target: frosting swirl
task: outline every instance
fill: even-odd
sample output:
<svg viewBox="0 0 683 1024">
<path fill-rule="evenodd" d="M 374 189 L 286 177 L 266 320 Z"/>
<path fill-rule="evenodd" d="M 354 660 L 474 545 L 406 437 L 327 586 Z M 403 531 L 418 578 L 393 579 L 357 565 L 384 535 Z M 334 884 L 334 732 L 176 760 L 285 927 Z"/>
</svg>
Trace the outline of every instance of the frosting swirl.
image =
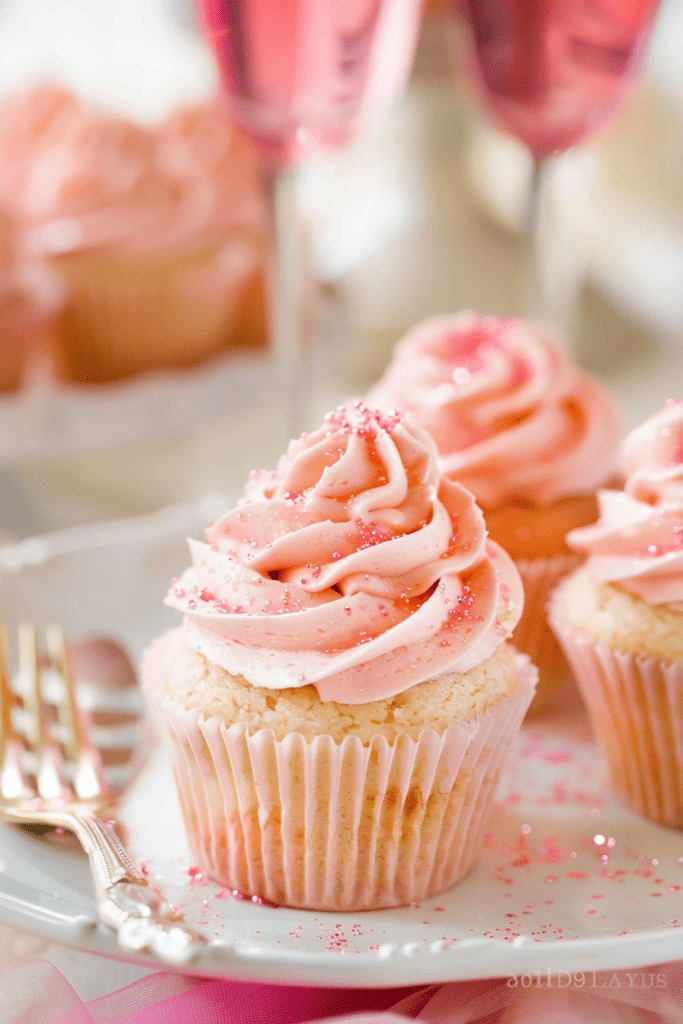
<svg viewBox="0 0 683 1024">
<path fill-rule="evenodd" d="M 122 118 L 82 109 L 77 117 L 70 118 L 52 147 L 39 153 L 27 171 L 20 198 L 23 219 L 32 227 L 26 232 L 30 251 L 49 256 L 76 251 L 106 251 L 127 255 L 142 255 L 202 244 L 217 233 L 210 216 L 214 207 L 214 189 L 212 184 L 174 175 L 159 165 L 155 133 Z"/>
<path fill-rule="evenodd" d="M 570 531 L 566 541 L 571 547 L 589 553 L 588 567 L 595 581 L 602 583 L 617 583 L 652 604 L 666 604 L 683 611 L 683 399 L 670 402 L 627 436 L 622 447 L 622 465 L 626 474 L 624 492 L 605 490 L 598 492 L 599 518 L 595 525 Z"/>
<path fill-rule="evenodd" d="M 267 217 L 259 183 L 259 162 L 254 146 L 234 128 L 216 102 L 181 107 L 173 112 L 158 129 L 159 162 L 171 173 L 198 180 L 210 180 L 215 185 L 215 207 L 214 216 L 226 229 L 238 227 L 255 230 L 261 234 L 265 234 Z"/>
<path fill-rule="evenodd" d="M 184 626 L 190 644 L 230 672 L 264 688 L 287 688 L 314 684 L 322 699 L 355 705 L 389 697 L 448 671 L 463 672 L 485 660 L 513 630 L 521 614 L 523 598 L 519 575 L 505 551 L 487 539 L 482 513 L 466 488 L 439 475 L 436 449 L 426 432 L 395 415 L 387 416 L 358 402 L 329 414 L 320 430 L 292 442 L 275 471 L 254 474 L 241 503 L 207 530 L 207 544 L 190 541 L 193 566 L 171 587 L 166 604 L 185 612 Z"/>
<path fill-rule="evenodd" d="M 557 341 L 538 326 L 514 318 L 492 317 L 480 318 L 470 312 L 427 319 L 398 343 L 393 360 L 381 381 L 369 392 L 368 400 L 384 408 L 396 408 L 406 412 L 432 435 L 439 451 L 442 473 L 463 483 L 486 509 L 517 498 L 546 506 L 567 496 L 592 492 L 612 471 L 621 432 L 621 418 L 615 401 L 598 382 L 578 369 Z"/>
<path fill-rule="evenodd" d="M 0 102 L 0 199 L 5 207 L 16 214 L 21 212 L 21 197 L 27 176 L 35 161 L 57 141 L 68 123 L 80 115 L 81 110 L 77 101 L 66 89 L 47 83 L 40 83 L 28 89 L 11 93 Z"/>
</svg>

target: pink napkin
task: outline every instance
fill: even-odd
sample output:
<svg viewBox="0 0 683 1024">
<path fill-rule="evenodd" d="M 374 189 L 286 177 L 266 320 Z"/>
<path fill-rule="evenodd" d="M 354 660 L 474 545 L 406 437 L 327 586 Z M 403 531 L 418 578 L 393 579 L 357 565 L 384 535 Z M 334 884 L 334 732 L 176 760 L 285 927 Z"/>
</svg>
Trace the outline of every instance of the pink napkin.
<svg viewBox="0 0 683 1024">
<path fill-rule="evenodd" d="M 0 1024 L 303 1024 L 314 1021 L 341 1022 L 348 1024 L 404 1024 L 414 1019 L 430 1024 L 643 1024 L 679 1024 L 683 1019 L 683 962 L 629 971 L 545 974 L 541 972 L 505 979 L 444 984 L 416 989 L 319 989 L 193 978 L 167 971 L 151 975 L 114 993 L 84 1004 L 60 972 L 45 960 L 19 959 L 0 972 Z"/>
</svg>

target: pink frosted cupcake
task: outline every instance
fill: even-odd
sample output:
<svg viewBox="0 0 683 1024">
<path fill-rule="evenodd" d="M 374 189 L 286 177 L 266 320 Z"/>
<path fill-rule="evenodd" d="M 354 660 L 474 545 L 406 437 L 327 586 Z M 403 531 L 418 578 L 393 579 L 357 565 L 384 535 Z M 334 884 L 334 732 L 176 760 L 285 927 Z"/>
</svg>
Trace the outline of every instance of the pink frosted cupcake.
<svg viewBox="0 0 683 1024">
<path fill-rule="evenodd" d="M 210 182 L 216 193 L 214 224 L 226 239 L 244 238 L 246 243 L 253 246 L 257 257 L 252 271 L 245 278 L 234 301 L 232 343 L 236 347 L 252 347 L 266 345 L 268 331 L 266 273 L 269 221 L 261 181 L 263 171 L 258 154 L 253 144 L 232 125 L 216 101 L 182 107 L 173 112 L 158 129 L 159 161 L 171 173 Z"/>
<path fill-rule="evenodd" d="M 13 391 L 30 382 L 34 367 L 45 358 L 51 343 L 55 321 L 63 296 L 57 282 L 42 268 L 25 264 L 18 253 L 18 235 L 15 223 L 0 211 L 0 393 Z"/>
<path fill-rule="evenodd" d="M 548 595 L 561 577 L 579 564 L 581 556 L 569 550 L 564 539 L 568 529 L 592 522 L 598 514 L 594 490 L 612 477 L 621 432 L 621 417 L 614 400 L 598 382 L 578 369 L 558 342 L 540 326 L 513 318 L 479 317 L 470 312 L 429 318 L 398 343 L 393 360 L 381 381 L 369 392 L 368 400 L 384 408 L 406 411 L 412 420 L 428 430 L 438 446 L 441 471 L 473 492 L 484 513 L 489 534 L 510 553 L 522 577 L 525 593 L 525 609 L 512 640 L 539 666 L 539 686 L 531 709 L 537 713 L 551 703 L 567 676 L 567 666 L 545 617 Z"/>
<path fill-rule="evenodd" d="M 257 263 L 258 255 L 253 239 L 244 230 L 228 235 L 217 213 L 221 205 L 213 181 L 169 169 L 161 157 L 157 134 L 125 120 L 81 107 L 60 120 L 50 135 L 50 146 L 40 146 L 25 171 L 15 204 L 24 226 L 29 251 L 56 270 L 68 288 L 69 299 L 60 322 L 59 368 L 63 377 L 78 382 L 106 382 L 162 367 L 188 367 L 207 359 L 228 347 L 236 297 Z"/>
<path fill-rule="evenodd" d="M 0 100 L 0 204 L 18 218 L 22 215 L 22 203 L 23 191 L 34 164 L 56 144 L 62 136 L 70 121 L 78 118 L 80 111 L 79 103 L 67 90 L 49 83 L 41 83 L 29 88 L 11 93 Z"/>
<path fill-rule="evenodd" d="M 623 446 L 624 492 L 609 490 L 599 492 L 600 517 L 595 525 L 572 531 L 566 539 L 572 548 L 589 556 L 586 563 L 559 585 L 550 605 L 550 619 L 569 659 L 609 765 L 614 789 L 627 805 L 659 823 L 683 827 L 683 399 L 670 403 L 628 436 Z"/>
<path fill-rule="evenodd" d="M 191 541 L 192 565 L 172 587 L 166 602 L 184 614 L 183 624 L 158 639 L 147 656 L 143 683 L 167 734 L 185 823 L 194 857 L 207 875 L 230 888 L 290 906 L 345 911 L 402 905 L 431 896 L 458 881 L 475 865 L 506 753 L 532 697 L 536 671 L 506 641 L 521 612 L 522 592 L 515 566 L 498 545 L 487 540 L 482 515 L 468 490 L 439 476 L 435 446 L 423 430 L 357 403 L 329 415 L 321 429 L 292 443 L 274 472 L 254 475 L 240 504 L 207 529 L 207 544 Z"/>
</svg>

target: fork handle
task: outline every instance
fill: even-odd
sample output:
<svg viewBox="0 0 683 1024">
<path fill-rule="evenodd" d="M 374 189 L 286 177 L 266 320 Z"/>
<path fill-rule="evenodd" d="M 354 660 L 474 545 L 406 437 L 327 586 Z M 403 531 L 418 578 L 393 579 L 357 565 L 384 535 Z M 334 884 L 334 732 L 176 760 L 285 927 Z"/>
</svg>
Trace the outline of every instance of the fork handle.
<svg viewBox="0 0 683 1024">
<path fill-rule="evenodd" d="M 188 963 L 197 956 L 207 940 L 183 922 L 182 917 L 137 868 L 111 827 L 96 815 L 64 813 L 62 824 L 76 834 L 88 856 L 95 889 L 98 913 L 101 920 L 116 931 L 120 946 L 130 951 L 150 949 L 163 960 L 178 966 Z"/>
</svg>

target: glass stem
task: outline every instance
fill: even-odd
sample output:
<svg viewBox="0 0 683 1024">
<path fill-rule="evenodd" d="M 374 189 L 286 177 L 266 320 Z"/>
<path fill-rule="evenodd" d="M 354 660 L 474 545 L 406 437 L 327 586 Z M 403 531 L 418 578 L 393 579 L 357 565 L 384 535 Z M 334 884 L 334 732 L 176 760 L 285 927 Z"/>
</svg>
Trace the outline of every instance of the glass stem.
<svg viewBox="0 0 683 1024">
<path fill-rule="evenodd" d="M 526 231 L 530 249 L 529 304 L 533 316 L 549 325 L 569 349 L 575 348 L 576 321 L 582 278 L 575 242 L 567 228 L 567 211 L 560 209 L 557 193 L 558 175 L 563 169 L 561 163 L 566 155 L 541 159 L 535 158 L 531 178 L 527 210 Z"/>
<path fill-rule="evenodd" d="M 540 227 L 541 205 L 544 178 L 547 168 L 547 160 L 534 157 L 530 182 L 526 218 L 526 235 L 533 242 L 538 236 Z"/>
<path fill-rule="evenodd" d="M 265 186 L 271 213 L 272 237 L 271 277 L 270 282 L 271 308 L 270 324 L 272 348 L 278 382 L 285 404 L 286 441 L 299 436 L 306 427 L 306 417 L 311 385 L 307 314 L 307 296 L 308 266 L 305 227 L 298 201 L 298 171 L 294 166 L 266 171 Z"/>
</svg>

